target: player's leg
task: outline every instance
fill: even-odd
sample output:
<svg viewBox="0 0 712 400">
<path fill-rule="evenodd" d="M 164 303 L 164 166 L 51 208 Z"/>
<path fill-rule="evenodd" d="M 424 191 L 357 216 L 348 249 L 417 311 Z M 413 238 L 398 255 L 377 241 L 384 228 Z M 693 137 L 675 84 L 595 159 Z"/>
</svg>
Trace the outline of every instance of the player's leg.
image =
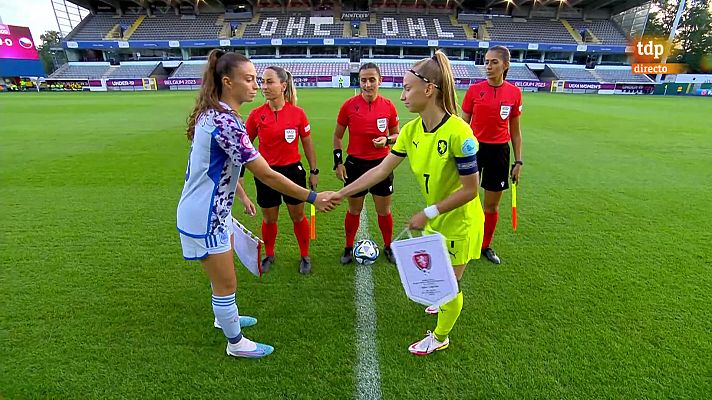
<svg viewBox="0 0 712 400">
<path fill-rule="evenodd" d="M 455 298 L 440 306 L 437 313 L 438 317 L 436 328 L 433 332 L 429 331 L 425 338 L 412 344 L 409 348 L 410 352 L 416 355 L 426 355 L 445 348 L 450 344 L 449 335 L 460 315 L 463 305 L 463 294 L 460 289 Z M 464 236 L 450 236 L 446 238 L 446 247 L 449 254 L 459 288 L 467 264 L 470 260 L 479 258 L 479 251 L 482 239 L 482 218 L 481 211 L 479 207 L 472 216 L 473 222 L 477 222 L 470 233 Z"/>
<path fill-rule="evenodd" d="M 490 261 L 499 265 L 501 261 L 494 251 L 491 246 L 499 216 L 498 212 L 502 194 L 509 186 L 509 144 L 504 144 L 490 145 L 482 146 L 478 154 L 478 164 L 480 160 L 480 152 L 484 153 L 483 162 L 485 166 L 481 182 L 481 186 L 484 190 L 483 207 L 485 219 L 484 220 L 484 236 L 481 250 L 481 254 Z"/>
<path fill-rule="evenodd" d="M 384 246 L 383 254 L 390 263 L 395 264 L 395 258 L 391 248 L 391 244 L 393 233 L 393 220 L 391 212 L 391 201 L 393 190 L 393 174 L 390 174 L 385 180 L 372 187 L 370 191 L 372 194 L 375 207 L 378 218 L 378 224 L 382 235 Z"/>
<path fill-rule="evenodd" d="M 311 261 L 309 255 L 310 233 L 310 226 L 304 212 L 304 203 L 302 202 L 295 205 L 287 204 L 288 211 L 293 224 L 293 230 L 299 246 L 300 254 L 300 266 L 299 271 L 303 274 L 307 274 L 311 272 Z"/>
<path fill-rule="evenodd" d="M 360 215 L 364 205 L 365 195 L 358 197 L 350 197 L 348 200 L 348 210 L 347 210 L 344 223 L 346 240 L 344 252 L 340 260 L 342 264 L 347 264 L 353 262 L 353 250 L 356 234 L 360 225 Z"/>
<path fill-rule="evenodd" d="M 267 273 L 275 261 L 275 245 L 278 232 L 278 225 L 279 207 L 281 204 L 281 194 L 277 191 L 262 183 L 259 179 L 255 178 L 255 187 L 257 195 L 257 202 L 262 211 L 263 216 L 262 227 L 262 239 L 265 245 L 265 256 L 261 262 L 261 268 L 263 273 Z"/>
<path fill-rule="evenodd" d="M 254 342 L 244 337 L 241 331 L 238 309 L 235 301 L 236 279 L 232 250 L 228 242 L 227 252 L 209 255 L 201 261 L 211 283 L 213 312 L 228 340 L 226 351 L 228 355 L 239 357 L 258 358 L 271 354 L 274 349 L 270 346 Z"/>
<path fill-rule="evenodd" d="M 449 334 L 454 326 L 461 313 L 463 306 L 463 295 L 460 289 L 456 296 L 447 303 L 443 304 L 439 307 L 438 317 L 436 327 L 434 331 L 428 331 L 425 338 L 415 342 L 409 346 L 409 351 L 415 355 L 427 355 L 437 351 L 446 349 L 450 344 Z M 461 264 L 453 266 L 456 278 L 458 282 L 458 287 L 466 266 Z"/>
<path fill-rule="evenodd" d="M 311 261 L 309 257 L 309 249 L 310 237 L 309 224 L 304 212 L 304 202 L 298 199 L 283 195 L 284 202 L 287 206 L 289 214 L 293 224 L 293 230 L 297 240 L 300 251 L 300 264 L 299 271 L 303 274 L 307 274 L 311 272 Z M 294 183 L 305 188 L 307 187 L 306 172 L 301 163 L 297 163 L 286 167 L 281 172 Z"/>
<path fill-rule="evenodd" d="M 346 213 L 344 224 L 346 241 L 343 255 L 340 260 L 342 264 L 347 264 L 353 262 L 353 248 L 356 234 L 360 224 L 360 215 L 363 208 L 365 196 L 369 191 L 365 191 L 355 194 L 348 199 L 348 209 Z M 359 160 L 355 160 L 354 158 L 349 156 L 344 163 L 347 175 L 345 186 L 351 183 L 360 177 L 365 171 Z"/>
<path fill-rule="evenodd" d="M 503 192 L 502 191 L 496 192 L 485 190 L 484 195 L 483 208 L 485 216 L 484 231 L 484 238 L 481 251 L 484 256 L 490 261 L 496 264 L 500 264 L 501 261 L 492 248 L 491 244 L 498 220 L 499 203 L 500 203 Z"/>
</svg>

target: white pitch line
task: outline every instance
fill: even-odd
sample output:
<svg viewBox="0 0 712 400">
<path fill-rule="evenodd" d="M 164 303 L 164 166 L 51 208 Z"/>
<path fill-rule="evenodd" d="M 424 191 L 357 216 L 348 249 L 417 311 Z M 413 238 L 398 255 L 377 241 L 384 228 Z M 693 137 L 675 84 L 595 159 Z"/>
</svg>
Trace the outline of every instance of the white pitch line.
<svg viewBox="0 0 712 400">
<path fill-rule="evenodd" d="M 357 355 L 356 376 L 357 382 L 356 399 L 363 400 L 381 400 L 381 381 L 376 338 L 377 321 L 374 298 L 374 287 L 371 266 L 364 266 L 356 263 L 355 288 L 355 302 L 357 317 L 356 335 L 357 339 Z M 360 216 L 360 223 L 355 240 L 368 239 L 369 233 L 366 206 L 365 203 Z"/>
</svg>

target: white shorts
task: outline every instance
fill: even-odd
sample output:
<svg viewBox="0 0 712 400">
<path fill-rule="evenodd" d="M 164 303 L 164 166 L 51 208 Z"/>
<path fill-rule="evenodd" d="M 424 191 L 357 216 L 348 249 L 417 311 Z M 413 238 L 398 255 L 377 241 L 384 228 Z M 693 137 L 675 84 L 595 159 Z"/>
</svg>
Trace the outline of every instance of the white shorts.
<svg viewBox="0 0 712 400">
<path fill-rule="evenodd" d="M 231 251 L 232 247 L 231 243 L 232 229 L 231 219 L 221 229 L 222 233 L 210 235 L 199 238 L 193 237 L 180 233 L 180 237 L 184 260 L 201 260 L 212 254 L 218 254 Z"/>
</svg>

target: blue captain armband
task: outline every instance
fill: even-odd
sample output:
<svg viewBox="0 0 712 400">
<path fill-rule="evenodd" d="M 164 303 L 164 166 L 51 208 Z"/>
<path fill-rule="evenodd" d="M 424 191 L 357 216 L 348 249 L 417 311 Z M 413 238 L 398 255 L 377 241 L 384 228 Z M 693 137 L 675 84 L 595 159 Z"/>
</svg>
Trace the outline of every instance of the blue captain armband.
<svg viewBox="0 0 712 400">
<path fill-rule="evenodd" d="M 459 175 L 464 176 L 473 174 L 478 172 L 478 167 L 476 155 L 470 155 L 472 156 L 460 157 L 455 157 L 456 162 Z"/>
<path fill-rule="evenodd" d="M 306 201 L 311 204 L 312 204 L 316 201 L 317 197 L 317 193 L 314 191 L 310 191 Z"/>
</svg>

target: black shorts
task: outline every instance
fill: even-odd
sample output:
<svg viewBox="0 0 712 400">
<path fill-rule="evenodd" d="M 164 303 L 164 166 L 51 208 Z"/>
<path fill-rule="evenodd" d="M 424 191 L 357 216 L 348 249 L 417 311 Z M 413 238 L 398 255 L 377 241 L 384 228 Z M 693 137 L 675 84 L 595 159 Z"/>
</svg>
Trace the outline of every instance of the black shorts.
<svg viewBox="0 0 712 400">
<path fill-rule="evenodd" d="M 509 166 L 510 162 L 510 150 L 509 143 L 495 144 L 479 143 L 479 149 L 477 153 L 477 161 L 479 169 L 481 182 L 480 186 L 487 191 L 496 192 L 500 192 L 509 188 L 509 183 L 510 170 Z"/>
<path fill-rule="evenodd" d="M 282 197 L 287 205 L 297 205 L 305 201 L 282 194 L 263 183 L 255 177 L 255 184 L 257 196 L 257 203 L 262 208 L 270 208 L 279 206 L 282 202 Z M 272 169 L 280 173 L 299 186 L 306 188 L 306 172 L 301 163 L 297 163 L 285 166 L 273 166 Z"/>
<path fill-rule="evenodd" d="M 345 161 L 345 167 L 347 178 L 345 182 L 345 186 L 355 181 L 356 180 L 369 170 L 380 164 L 383 159 L 369 160 L 360 159 L 349 155 Z M 373 195 L 386 197 L 392 195 L 393 191 L 393 183 L 394 177 L 392 172 L 387 178 L 369 189 L 351 196 L 353 198 L 363 197 L 369 192 Z"/>
</svg>

